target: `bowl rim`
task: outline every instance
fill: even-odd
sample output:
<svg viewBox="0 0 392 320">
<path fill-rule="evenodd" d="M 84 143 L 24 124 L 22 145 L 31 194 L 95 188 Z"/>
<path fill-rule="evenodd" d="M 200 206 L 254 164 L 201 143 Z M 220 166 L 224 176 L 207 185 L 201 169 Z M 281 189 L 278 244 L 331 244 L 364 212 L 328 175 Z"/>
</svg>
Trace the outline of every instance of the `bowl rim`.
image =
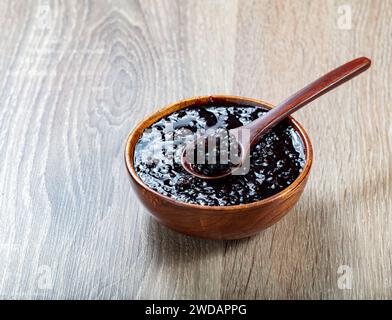
<svg viewBox="0 0 392 320">
<path fill-rule="evenodd" d="M 131 142 L 139 138 L 142 133 L 147 127 L 173 112 L 186 108 L 197 102 L 205 102 L 211 100 L 218 99 L 233 101 L 233 103 L 246 102 L 273 109 L 274 105 L 259 99 L 245 97 L 232 95 L 209 95 L 207 96 L 197 96 L 181 100 L 165 106 L 148 115 L 144 119 L 137 123 L 128 135 L 126 141 L 124 158 L 128 174 L 144 190 L 157 196 L 177 206 L 188 208 L 192 208 L 200 210 L 209 210 L 217 212 L 237 211 L 240 209 L 258 207 L 274 201 L 281 198 L 290 196 L 301 184 L 303 180 L 307 178 L 311 168 L 313 160 L 313 151 L 311 142 L 305 130 L 300 123 L 291 116 L 288 116 L 289 121 L 301 138 L 304 146 L 306 164 L 299 176 L 287 187 L 276 194 L 261 200 L 249 203 L 227 206 L 212 206 L 195 204 L 173 199 L 154 190 L 144 183 L 138 175 L 133 165 L 133 160 L 134 150 L 131 150 Z M 177 110 L 172 110 L 166 114 L 168 110 L 178 107 L 181 106 Z M 136 145 L 136 140 L 133 149 Z"/>
</svg>

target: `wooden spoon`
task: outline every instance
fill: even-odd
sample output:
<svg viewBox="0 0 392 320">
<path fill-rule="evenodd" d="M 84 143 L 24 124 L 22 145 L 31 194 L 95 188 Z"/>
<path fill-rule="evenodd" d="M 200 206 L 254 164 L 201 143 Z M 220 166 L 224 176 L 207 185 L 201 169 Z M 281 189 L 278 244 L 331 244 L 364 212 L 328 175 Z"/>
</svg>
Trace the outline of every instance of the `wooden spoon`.
<svg viewBox="0 0 392 320">
<path fill-rule="evenodd" d="M 204 179 L 218 179 L 235 173 L 245 162 L 250 153 L 251 148 L 260 140 L 265 133 L 289 115 L 306 105 L 310 102 L 340 85 L 367 70 L 371 64 L 370 58 L 362 57 L 353 60 L 333 70 L 311 83 L 288 98 L 259 118 L 246 125 L 229 130 L 229 134 L 236 137 L 241 151 L 241 159 L 240 163 L 228 169 L 224 172 L 220 172 L 214 175 L 206 175 L 196 171 L 186 154 L 195 149 L 195 145 L 201 141 L 206 141 L 206 136 L 202 136 L 190 143 L 186 145 L 182 154 L 182 164 L 186 171 L 197 177 Z M 243 130 L 247 130 L 247 134 L 245 135 Z M 243 137 L 247 137 L 246 143 Z"/>
</svg>

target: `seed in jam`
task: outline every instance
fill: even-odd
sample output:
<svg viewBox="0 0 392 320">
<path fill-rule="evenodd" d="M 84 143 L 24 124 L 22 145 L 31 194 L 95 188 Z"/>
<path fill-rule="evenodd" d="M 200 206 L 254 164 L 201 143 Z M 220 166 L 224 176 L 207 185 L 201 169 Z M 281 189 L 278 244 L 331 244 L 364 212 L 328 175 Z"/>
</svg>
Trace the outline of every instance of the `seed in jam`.
<svg viewBox="0 0 392 320">
<path fill-rule="evenodd" d="M 144 131 L 136 144 L 134 156 L 134 167 L 141 180 L 149 187 L 157 192 L 176 200 L 194 204 L 210 206 L 229 206 L 255 202 L 266 198 L 278 193 L 289 186 L 301 173 L 305 164 L 304 146 L 299 135 L 290 124 L 287 119 L 277 125 L 260 140 L 251 150 L 249 167 L 245 175 L 231 175 L 222 179 L 206 180 L 193 176 L 184 169 L 181 163 L 182 152 L 185 145 L 195 140 L 198 134 L 221 129 L 229 130 L 246 124 L 262 116 L 268 110 L 260 107 L 222 103 L 211 102 L 206 104 L 189 107 L 173 113 L 159 120 Z M 217 170 L 225 170 L 218 165 L 231 165 L 231 163 L 223 163 L 216 161 L 217 167 L 204 166 L 200 167 L 201 172 L 213 174 Z"/>
</svg>

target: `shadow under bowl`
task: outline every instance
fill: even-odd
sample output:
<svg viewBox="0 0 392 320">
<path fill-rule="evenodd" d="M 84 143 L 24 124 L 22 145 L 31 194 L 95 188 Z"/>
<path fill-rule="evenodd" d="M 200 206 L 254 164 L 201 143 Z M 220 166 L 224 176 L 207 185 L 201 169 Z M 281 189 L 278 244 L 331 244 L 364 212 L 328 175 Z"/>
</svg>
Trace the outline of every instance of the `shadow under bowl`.
<svg viewBox="0 0 392 320">
<path fill-rule="evenodd" d="M 167 106 L 155 112 L 138 124 L 128 137 L 125 150 L 125 159 L 127 170 L 130 176 L 131 183 L 139 199 L 154 217 L 162 224 L 178 232 L 197 237 L 209 239 L 238 239 L 251 236 L 277 222 L 296 204 L 303 192 L 311 169 L 313 155 L 311 143 L 308 136 L 302 126 L 293 118 L 289 115 L 288 120 L 299 135 L 303 143 L 305 156 L 305 165 L 301 173 L 293 183 L 278 193 L 259 201 L 245 204 L 230 206 L 206 206 L 182 202 L 161 194 L 147 186 L 139 177 L 133 165 L 135 146 L 144 130 L 162 118 L 176 111 L 192 106 L 200 106 L 212 102 L 216 103 L 253 106 L 270 108 L 274 106 L 264 101 L 248 98 L 224 95 L 214 96 L 197 97 L 183 100 Z"/>
</svg>

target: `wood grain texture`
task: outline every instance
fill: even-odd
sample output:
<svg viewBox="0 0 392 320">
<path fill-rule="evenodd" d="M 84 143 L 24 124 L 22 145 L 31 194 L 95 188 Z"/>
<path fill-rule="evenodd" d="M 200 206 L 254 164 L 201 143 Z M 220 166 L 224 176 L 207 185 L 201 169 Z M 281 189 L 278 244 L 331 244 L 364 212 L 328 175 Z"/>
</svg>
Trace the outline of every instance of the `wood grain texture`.
<svg viewBox="0 0 392 320">
<path fill-rule="evenodd" d="M 391 100 L 392 2 L 380 0 L 276 1 L 223 0 L 183 1 L 113 1 L 3 0 L 0 6 L 0 298 L 93 298 L 97 299 L 178 298 L 326 298 L 392 298 L 392 168 L 391 163 L 392 131 Z M 314 146 L 314 163 L 308 184 L 300 203 L 280 222 L 251 239 L 230 242 L 198 240 L 175 233 L 157 224 L 134 197 L 123 161 L 123 149 L 126 136 L 135 123 L 157 108 L 187 97 L 212 94 L 228 94 L 248 96 L 276 103 L 330 69 L 357 56 L 369 56 L 373 63 L 369 71 L 298 112 L 296 117 L 307 130 Z M 352 289 L 339 289 L 339 268 L 343 264 L 352 269 Z M 351 29 L 342 29 L 339 18 L 348 7 L 352 15 Z"/>
</svg>

